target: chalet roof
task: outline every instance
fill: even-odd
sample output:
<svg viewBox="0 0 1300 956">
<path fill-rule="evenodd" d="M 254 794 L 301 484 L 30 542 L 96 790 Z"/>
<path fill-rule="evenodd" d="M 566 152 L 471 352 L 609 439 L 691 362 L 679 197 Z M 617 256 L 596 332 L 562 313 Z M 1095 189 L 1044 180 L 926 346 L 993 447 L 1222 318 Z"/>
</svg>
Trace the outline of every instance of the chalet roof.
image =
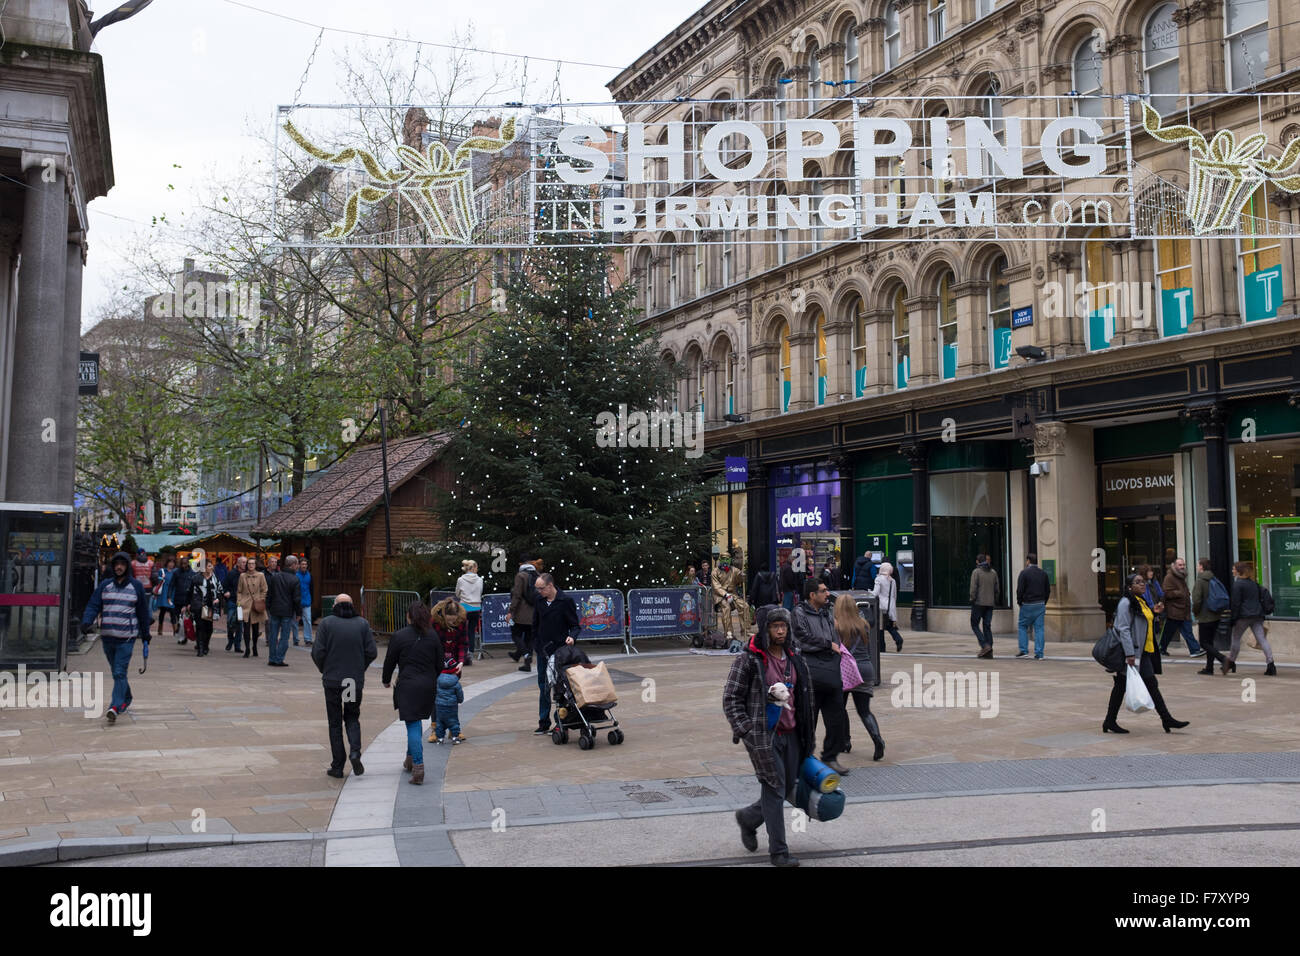
<svg viewBox="0 0 1300 956">
<path fill-rule="evenodd" d="M 338 532 L 359 521 L 383 501 L 383 474 L 380 444 L 357 447 L 353 452 L 329 468 L 308 487 L 266 518 L 249 533 L 265 537 L 280 537 Z M 434 460 L 449 438 L 444 434 L 427 434 L 410 438 L 390 441 L 387 450 L 390 491 L 394 491 Z"/>
</svg>

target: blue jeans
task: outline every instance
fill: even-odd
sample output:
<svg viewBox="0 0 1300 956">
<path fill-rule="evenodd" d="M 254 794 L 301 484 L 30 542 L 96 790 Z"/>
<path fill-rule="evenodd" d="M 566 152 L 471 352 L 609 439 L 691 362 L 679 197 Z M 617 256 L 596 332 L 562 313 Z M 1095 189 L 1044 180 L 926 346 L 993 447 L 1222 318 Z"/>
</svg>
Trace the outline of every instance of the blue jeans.
<svg viewBox="0 0 1300 956">
<path fill-rule="evenodd" d="M 991 624 L 994 606 L 971 605 L 971 627 L 980 644 L 981 648 L 992 647 L 993 639 Z"/>
<path fill-rule="evenodd" d="M 227 632 L 228 636 L 227 647 L 232 647 L 237 652 L 242 650 L 243 640 L 243 624 L 238 619 L 238 602 L 232 598 L 227 604 Z"/>
<path fill-rule="evenodd" d="M 1193 635 L 1191 622 L 1187 620 L 1177 621 L 1171 618 L 1166 618 L 1165 626 L 1158 645 L 1160 653 L 1165 654 L 1175 632 L 1179 632 L 1188 649 L 1189 655 L 1198 655 L 1201 651 L 1201 646 Z"/>
<path fill-rule="evenodd" d="M 537 680 L 539 688 L 539 726 L 550 727 L 551 701 L 550 688 L 547 678 L 547 666 L 548 658 L 539 652 L 536 654 Z"/>
<path fill-rule="evenodd" d="M 283 662 L 286 654 L 290 636 L 290 626 L 293 617 L 277 617 L 273 616 L 269 618 L 267 641 L 269 662 Z"/>
<path fill-rule="evenodd" d="M 312 625 L 311 610 L 310 605 L 304 605 L 301 612 L 302 622 L 302 633 L 306 644 L 311 646 L 313 639 L 311 625 Z"/>
<path fill-rule="evenodd" d="M 435 706 L 435 734 L 438 739 L 442 739 L 449 731 L 453 737 L 459 737 L 461 730 L 458 714 L 458 705 L 440 705 Z"/>
<path fill-rule="evenodd" d="M 100 640 L 103 646 L 113 679 L 113 687 L 111 706 L 120 714 L 132 701 L 132 696 L 127 677 L 135 643 L 135 638 L 118 638 L 101 636 Z"/>
<path fill-rule="evenodd" d="M 1045 610 L 1045 602 L 1020 604 L 1018 623 L 1018 629 L 1019 649 L 1020 653 L 1027 653 L 1028 647 L 1028 632 L 1032 631 L 1034 635 L 1034 654 L 1036 658 L 1040 658 L 1044 655 L 1045 632 L 1044 620 Z"/>
<path fill-rule="evenodd" d="M 415 765 L 423 765 L 422 720 L 405 721 L 407 732 L 407 754 Z"/>
</svg>

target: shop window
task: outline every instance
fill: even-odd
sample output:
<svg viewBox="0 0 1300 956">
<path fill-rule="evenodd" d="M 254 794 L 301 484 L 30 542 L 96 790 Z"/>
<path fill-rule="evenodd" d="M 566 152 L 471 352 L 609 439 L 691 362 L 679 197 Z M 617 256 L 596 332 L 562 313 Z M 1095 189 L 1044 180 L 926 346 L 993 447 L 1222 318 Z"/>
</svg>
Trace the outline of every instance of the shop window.
<svg viewBox="0 0 1300 956">
<path fill-rule="evenodd" d="M 1280 239 L 1267 233 L 1276 231 L 1264 185 L 1259 185 L 1243 207 L 1240 231 L 1247 237 L 1237 240 L 1240 279 L 1239 294 L 1243 319 L 1247 322 L 1276 317 L 1283 293 Z"/>
<path fill-rule="evenodd" d="M 900 61 L 900 42 L 901 36 L 899 12 L 897 3 L 891 2 L 886 6 L 884 20 L 884 69 L 889 70 L 897 66 Z"/>
<path fill-rule="evenodd" d="M 1099 51 L 1094 37 L 1090 37 L 1077 47 L 1072 60 L 1072 90 L 1080 94 L 1074 103 L 1075 116 L 1099 118 L 1105 114 L 1105 101 L 1100 98 L 1102 86 L 1102 70 Z M 1082 143 L 1092 141 L 1086 134 L 1078 133 L 1079 139 Z"/>
<path fill-rule="evenodd" d="M 780 364 L 778 382 L 781 392 L 781 412 L 789 411 L 792 391 L 792 368 L 789 324 L 783 322 L 779 331 L 780 353 Z"/>
<path fill-rule="evenodd" d="M 939 360 L 941 379 L 946 381 L 956 377 L 958 358 L 958 332 L 956 298 L 952 288 L 952 273 L 944 272 L 937 285 L 938 305 L 938 334 Z"/>
<path fill-rule="evenodd" d="M 1252 87 L 1264 78 L 1268 60 L 1268 0 L 1224 0 L 1225 24 L 1225 61 L 1227 68 L 1227 86 L 1231 91 Z"/>
<path fill-rule="evenodd" d="M 907 292 L 902 286 L 896 290 L 893 303 L 893 326 L 895 381 L 896 388 L 901 390 L 907 387 L 910 376 L 910 351 L 909 318 L 905 302 Z"/>
<path fill-rule="evenodd" d="M 856 31 L 856 24 L 851 21 L 844 28 L 841 35 L 844 48 L 844 80 L 850 83 L 858 82 L 860 64 L 858 39 Z"/>
<path fill-rule="evenodd" d="M 1168 237 L 1155 239 L 1155 253 L 1156 285 L 1160 301 L 1155 303 L 1159 316 L 1160 331 L 1163 336 L 1179 335 L 1187 332 L 1194 318 L 1194 306 L 1191 261 L 1191 239 L 1175 237 L 1187 233 L 1186 225 L 1174 210 L 1162 209 L 1158 219 L 1158 235 Z"/>
<path fill-rule="evenodd" d="M 1177 107 L 1179 80 L 1178 28 L 1172 17 L 1177 4 L 1167 3 L 1157 8 L 1148 18 L 1143 34 L 1143 76 L 1144 90 L 1150 99 L 1150 106 L 1163 116 L 1172 113 Z"/>
<path fill-rule="evenodd" d="M 1105 228 L 1099 227 L 1087 232 L 1083 243 L 1084 253 L 1084 280 L 1086 284 L 1087 323 L 1086 332 L 1087 349 L 1093 351 L 1108 348 L 1115 333 L 1115 309 L 1113 301 L 1113 279 L 1112 256 L 1107 244 L 1109 233 Z"/>
<path fill-rule="evenodd" d="M 988 277 L 988 295 L 990 366 L 993 371 L 1009 367 L 1011 351 L 1011 305 L 1010 282 L 1006 275 L 1007 261 L 1004 256 L 998 256 L 990 265 Z"/>
<path fill-rule="evenodd" d="M 816 357 L 815 361 L 817 380 L 817 405 L 822 407 L 826 402 L 826 398 L 828 378 L 828 351 L 826 331 L 825 326 L 826 322 L 824 313 L 818 310 L 815 321 L 816 339 Z"/>
<path fill-rule="evenodd" d="M 1300 438 L 1232 444 L 1232 514 L 1236 515 L 1235 536 L 1235 560 L 1254 561 L 1258 570 L 1259 555 L 1257 547 L 1255 523 L 1257 519 L 1300 516 Z"/>
<path fill-rule="evenodd" d="M 1008 521 L 1007 478 L 1004 472 L 960 472 L 930 476 L 930 497 L 933 586 L 933 604 L 942 607 L 969 607 L 969 585 L 977 554 L 990 554 L 992 567 L 998 574 L 1001 589 L 997 606 L 1008 607 L 1009 579 L 1013 576 L 1007 565 Z"/>
<path fill-rule="evenodd" d="M 850 299 L 849 312 L 852 321 L 853 341 L 854 397 L 859 398 L 865 394 L 867 370 L 868 344 L 867 318 L 865 304 L 860 296 L 855 295 Z"/>
</svg>

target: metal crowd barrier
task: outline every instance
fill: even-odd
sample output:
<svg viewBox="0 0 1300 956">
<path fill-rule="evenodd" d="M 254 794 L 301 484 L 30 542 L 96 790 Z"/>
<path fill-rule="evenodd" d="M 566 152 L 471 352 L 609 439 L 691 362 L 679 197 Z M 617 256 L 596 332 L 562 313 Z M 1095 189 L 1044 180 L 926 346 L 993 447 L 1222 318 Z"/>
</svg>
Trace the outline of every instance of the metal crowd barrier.
<svg viewBox="0 0 1300 956">
<path fill-rule="evenodd" d="M 361 591 L 361 613 L 375 633 L 388 636 L 407 624 L 407 612 L 412 603 L 420 600 L 420 596 L 417 592 L 379 589 L 367 589 L 363 587 Z"/>
</svg>

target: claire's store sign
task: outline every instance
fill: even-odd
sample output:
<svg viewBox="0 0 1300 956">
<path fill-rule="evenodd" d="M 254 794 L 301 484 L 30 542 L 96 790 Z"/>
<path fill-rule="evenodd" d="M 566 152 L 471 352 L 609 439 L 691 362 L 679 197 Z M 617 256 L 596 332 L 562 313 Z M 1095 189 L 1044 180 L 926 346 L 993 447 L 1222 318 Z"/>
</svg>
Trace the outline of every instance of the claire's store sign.
<svg viewBox="0 0 1300 956">
<path fill-rule="evenodd" d="M 830 496 L 806 496 L 802 497 L 777 499 L 776 521 L 778 532 L 798 532 L 831 531 Z"/>
<path fill-rule="evenodd" d="M 1161 238 L 1170 235 L 1244 236 L 1248 226 L 1278 234 L 1281 223 L 1243 224 L 1243 208 L 1257 186 L 1300 193 L 1300 139 L 1285 144 L 1264 116 L 1290 105 L 1292 93 L 1233 94 L 1259 100 L 1260 110 L 1243 110 L 1238 128 L 1203 132 L 1162 118 L 1136 93 L 1096 96 L 949 96 L 950 116 L 926 115 L 938 102 L 928 97 L 838 97 L 819 102 L 820 117 L 800 116 L 804 104 L 786 99 L 729 100 L 729 117 L 707 120 L 709 104 L 641 102 L 571 104 L 583 121 L 566 123 L 542 115 L 550 106 L 439 107 L 437 113 L 463 115 L 470 125 L 426 132 L 420 150 L 406 144 L 369 142 L 350 126 L 353 106 L 281 107 L 275 135 L 286 137 L 277 167 L 277 197 L 290 201 L 312 160 L 355 172 L 356 184 L 320 235 L 278 245 L 421 246 L 521 246 L 587 242 L 671 244 L 783 243 L 789 231 L 831 230 L 831 241 L 983 241 L 998 236 L 1019 241 L 1060 241 L 1062 226 L 1111 226 L 1117 238 Z M 1134 187 L 1155 149 L 1186 159 L 1188 184 L 1153 196 Z M 394 106 L 395 130 L 410 107 Z M 368 215 L 393 204 L 397 217 Z"/>
<path fill-rule="evenodd" d="M 725 460 L 725 480 L 730 483 L 746 483 L 748 478 L 747 457 L 735 457 L 727 456 Z"/>
</svg>

